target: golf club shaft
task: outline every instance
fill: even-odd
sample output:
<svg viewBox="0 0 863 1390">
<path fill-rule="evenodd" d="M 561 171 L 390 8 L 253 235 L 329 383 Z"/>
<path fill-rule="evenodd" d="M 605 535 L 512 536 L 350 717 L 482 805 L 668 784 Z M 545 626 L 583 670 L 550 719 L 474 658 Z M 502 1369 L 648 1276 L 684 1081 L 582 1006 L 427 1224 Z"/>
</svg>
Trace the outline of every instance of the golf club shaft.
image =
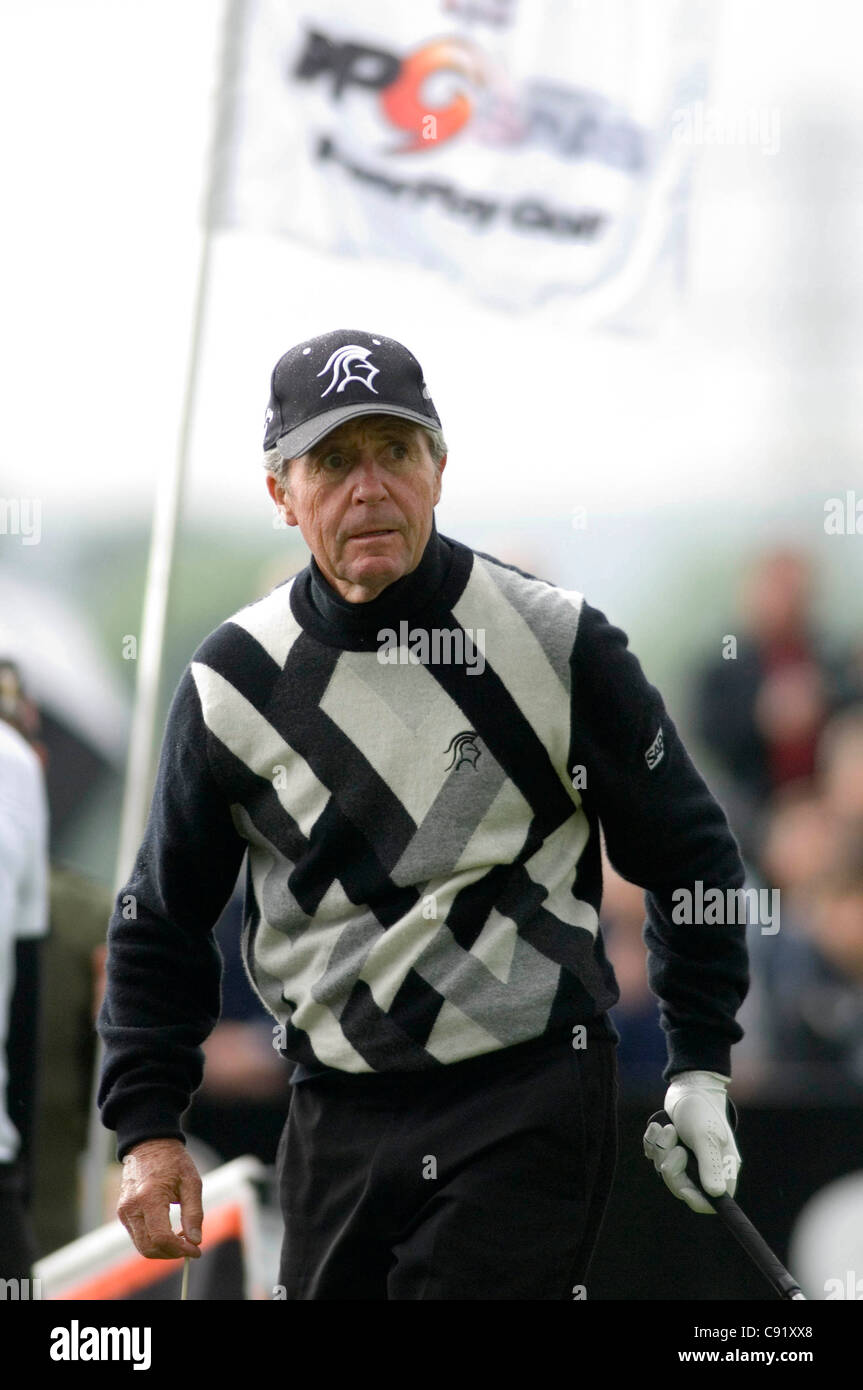
<svg viewBox="0 0 863 1390">
<path fill-rule="evenodd" d="M 678 1136 L 678 1141 L 688 1152 L 686 1172 L 694 1184 L 712 1205 L 723 1224 L 728 1228 L 753 1262 L 781 1297 L 790 1301 L 805 1300 L 805 1296 L 796 1280 L 782 1264 L 753 1225 L 734 1200 L 726 1194 L 716 1197 L 705 1192 L 700 1182 L 697 1159 Z M 651 1116 L 649 1122 L 655 1121 L 664 1126 L 673 1123 L 664 1110 Z"/>
</svg>

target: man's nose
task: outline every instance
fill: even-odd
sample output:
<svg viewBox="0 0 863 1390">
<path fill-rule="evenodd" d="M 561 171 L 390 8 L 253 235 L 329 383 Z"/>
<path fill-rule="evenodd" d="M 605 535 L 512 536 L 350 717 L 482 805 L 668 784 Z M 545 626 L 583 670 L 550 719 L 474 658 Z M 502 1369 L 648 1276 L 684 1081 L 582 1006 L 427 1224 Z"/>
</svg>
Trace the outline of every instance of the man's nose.
<svg viewBox="0 0 863 1390">
<path fill-rule="evenodd" d="M 381 496 L 385 491 L 385 473 L 374 452 L 363 450 L 360 455 L 355 466 L 353 480 L 355 493 L 361 496 Z"/>
</svg>

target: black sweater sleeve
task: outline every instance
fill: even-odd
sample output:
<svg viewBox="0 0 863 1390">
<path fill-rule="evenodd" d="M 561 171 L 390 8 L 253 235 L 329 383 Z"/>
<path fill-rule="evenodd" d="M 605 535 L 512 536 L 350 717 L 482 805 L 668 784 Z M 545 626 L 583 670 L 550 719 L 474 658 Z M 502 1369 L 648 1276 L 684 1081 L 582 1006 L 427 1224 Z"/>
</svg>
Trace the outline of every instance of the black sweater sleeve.
<svg viewBox="0 0 863 1390">
<path fill-rule="evenodd" d="M 687 1069 L 707 1069 L 730 1076 L 730 1046 L 743 1036 L 735 1017 L 749 985 L 744 923 L 738 923 L 736 906 L 722 925 L 683 920 L 684 892 L 692 894 L 692 908 L 710 888 L 737 890 L 746 877 L 738 848 L 723 812 L 692 763 L 656 688 L 649 684 L 636 657 L 628 649 L 626 633 L 608 623 L 603 613 L 584 603 L 573 653 L 573 758 L 585 766 L 585 800 L 593 805 L 602 824 L 610 863 L 624 878 L 646 888 L 644 939 L 648 948 L 648 978 L 651 990 L 659 998 L 669 1057 L 664 1078 Z"/>
<path fill-rule="evenodd" d="M 235 828 L 228 804 L 210 769 L 208 739 L 191 670 L 187 668 L 174 696 L 165 732 L 147 828 L 130 878 L 118 894 L 108 932 L 107 987 L 97 1026 L 105 1048 L 98 1098 L 104 1125 L 117 1131 L 119 1158 L 141 1140 L 162 1137 L 184 1139 L 179 1121 L 203 1075 L 201 1045 L 217 1022 L 220 1008 L 221 960 L 211 932 L 233 890 L 246 844 Z"/>
</svg>

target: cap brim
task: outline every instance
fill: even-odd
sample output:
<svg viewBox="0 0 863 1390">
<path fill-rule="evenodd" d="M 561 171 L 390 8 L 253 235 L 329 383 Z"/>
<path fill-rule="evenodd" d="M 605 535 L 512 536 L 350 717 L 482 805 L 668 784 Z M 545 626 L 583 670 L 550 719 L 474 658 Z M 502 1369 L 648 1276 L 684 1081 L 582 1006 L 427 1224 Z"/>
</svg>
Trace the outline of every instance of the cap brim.
<svg viewBox="0 0 863 1390">
<path fill-rule="evenodd" d="M 336 408 L 316 417 L 279 438 L 275 446 L 282 458 L 289 460 L 303 455 L 341 424 L 348 420 L 367 415 L 387 415 L 399 417 L 430 429 L 440 430 L 441 426 L 436 418 L 411 411 L 405 408 L 382 403 L 358 404 Z"/>
</svg>

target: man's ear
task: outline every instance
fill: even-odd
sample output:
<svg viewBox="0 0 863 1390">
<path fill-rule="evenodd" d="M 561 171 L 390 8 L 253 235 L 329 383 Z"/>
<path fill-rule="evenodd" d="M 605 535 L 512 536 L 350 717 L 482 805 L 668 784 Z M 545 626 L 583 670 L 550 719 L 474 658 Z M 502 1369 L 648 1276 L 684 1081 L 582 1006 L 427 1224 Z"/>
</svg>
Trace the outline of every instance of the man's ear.
<svg viewBox="0 0 863 1390">
<path fill-rule="evenodd" d="M 289 494 L 273 475 L 268 473 L 266 477 L 266 483 L 267 489 L 279 513 L 284 519 L 287 525 L 292 526 L 298 525 L 298 521 L 292 507 Z"/>
<path fill-rule="evenodd" d="M 441 478 L 448 456 L 444 455 L 436 466 L 435 494 L 434 499 L 435 506 L 439 502 L 441 494 Z"/>
</svg>

